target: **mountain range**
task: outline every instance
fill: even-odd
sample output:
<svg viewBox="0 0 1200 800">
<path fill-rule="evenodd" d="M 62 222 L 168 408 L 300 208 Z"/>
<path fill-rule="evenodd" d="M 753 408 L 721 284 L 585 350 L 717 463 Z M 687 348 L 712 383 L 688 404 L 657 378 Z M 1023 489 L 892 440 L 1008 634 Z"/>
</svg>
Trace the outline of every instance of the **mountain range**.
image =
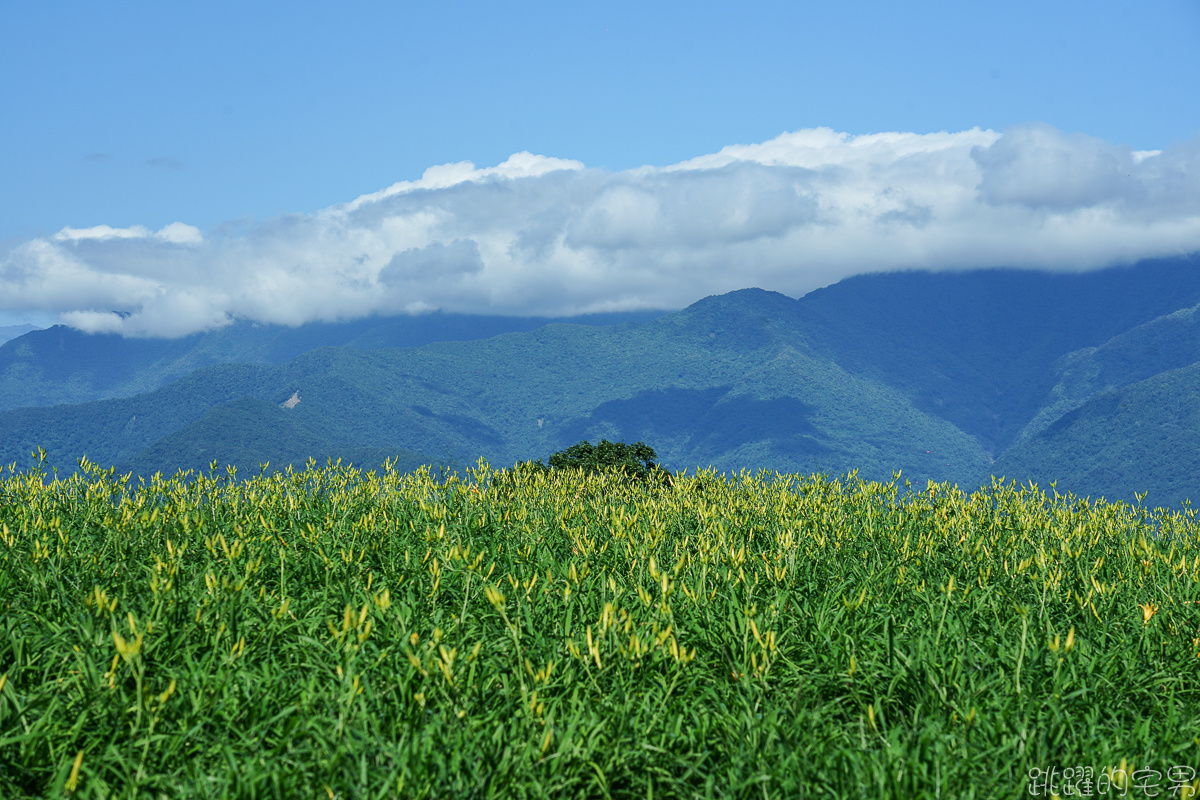
<svg viewBox="0 0 1200 800">
<path fill-rule="evenodd" d="M 0 326 L 0 344 L 41 328 L 30 324 L 17 324 L 19 325 Z"/>
<path fill-rule="evenodd" d="M 1173 505 L 1195 495 L 1200 476 L 1200 256 L 1184 256 L 1083 273 L 1022 271 L 904 272 L 859 275 L 795 299 L 755 288 L 709 297 L 675 313 L 649 312 L 569 320 L 428 315 L 323 323 L 292 328 L 244 323 L 178 340 L 120 339 L 57 327 L 25 333 L 0 346 L 0 462 L 24 467 L 39 446 L 52 464 L 69 471 L 79 456 L 138 475 L 232 464 L 242 471 L 339 457 L 369 467 L 392 457 L 402 469 L 422 463 L 465 465 L 483 457 L 496 466 L 544 456 L 583 439 L 646 440 L 667 467 L 822 472 L 888 480 L 897 469 L 916 486 L 938 479 L 972 489 L 1000 476 L 1091 496 Z"/>
</svg>

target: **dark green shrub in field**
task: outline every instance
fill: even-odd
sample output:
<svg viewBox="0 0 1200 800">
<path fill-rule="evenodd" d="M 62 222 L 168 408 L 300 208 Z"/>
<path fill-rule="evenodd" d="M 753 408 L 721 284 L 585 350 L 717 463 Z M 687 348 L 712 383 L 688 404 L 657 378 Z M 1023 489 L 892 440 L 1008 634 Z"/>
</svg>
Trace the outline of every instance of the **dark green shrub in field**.
<svg viewBox="0 0 1200 800">
<path fill-rule="evenodd" d="M 619 470 L 627 476 L 641 482 L 657 481 L 669 486 L 672 482 L 669 473 L 658 464 L 656 451 L 643 441 L 638 441 L 632 445 L 603 439 L 595 446 L 585 440 L 550 456 L 548 469 L 563 470 L 575 469 L 588 474 L 600 473 L 609 470 Z M 539 460 L 533 463 L 538 468 L 546 469 Z"/>
</svg>

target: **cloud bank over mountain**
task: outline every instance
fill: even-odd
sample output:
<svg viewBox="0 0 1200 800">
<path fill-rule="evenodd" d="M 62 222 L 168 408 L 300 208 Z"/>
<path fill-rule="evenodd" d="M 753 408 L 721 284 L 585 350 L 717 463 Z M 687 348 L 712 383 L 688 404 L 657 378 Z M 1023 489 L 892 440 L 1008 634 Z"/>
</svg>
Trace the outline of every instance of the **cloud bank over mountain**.
<svg viewBox="0 0 1200 800">
<path fill-rule="evenodd" d="M 957 133 L 848 135 L 821 128 L 788 133 L 759 144 L 734 146 L 677 164 L 611 173 L 566 160 L 520 152 L 494 168 L 477 168 L 468 162 L 431 167 L 420 177 L 315 213 L 287 215 L 255 223 L 231 223 L 206 232 L 179 222 L 155 232 L 142 227 L 65 228 L 54 236 L 29 240 L 0 255 L 0 311 L 44 311 L 81 330 L 137 336 L 181 336 L 241 319 L 287 324 L 439 309 L 462 312 L 560 315 L 643 308 L 678 308 L 707 295 L 755 285 L 795 296 L 858 272 L 912 268 L 951 269 L 1005 266 L 1073 270 L 1200 250 L 1200 140 L 1147 153 L 1036 123 L 1000 133 L 976 129 Z"/>
</svg>

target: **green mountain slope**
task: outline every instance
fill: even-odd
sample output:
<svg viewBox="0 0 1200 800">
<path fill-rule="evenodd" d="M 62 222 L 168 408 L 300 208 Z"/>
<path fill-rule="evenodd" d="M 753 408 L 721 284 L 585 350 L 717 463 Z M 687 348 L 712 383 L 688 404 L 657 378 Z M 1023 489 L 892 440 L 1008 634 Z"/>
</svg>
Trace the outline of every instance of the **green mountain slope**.
<svg viewBox="0 0 1200 800">
<path fill-rule="evenodd" d="M 1136 492 L 1150 492 L 1152 502 L 1169 505 L 1200 496 L 1200 461 L 1197 457 L 1196 421 L 1200 419 L 1200 320 L 1195 307 L 1179 310 L 1125 331 L 1099 346 L 1080 349 L 1063 357 L 1057 365 L 1057 381 L 1038 411 L 1009 450 L 996 462 L 995 469 L 1027 479 L 1058 480 L 1060 488 L 1079 494 L 1131 500 Z"/>
<path fill-rule="evenodd" d="M 640 325 L 601 327 L 558 324 L 478 341 L 438 343 L 419 348 L 370 351 L 322 347 L 281 366 L 213 366 L 166 387 L 135 398 L 0 414 L 0 424 L 22 448 L 53 438 L 52 457 L 60 464 L 85 453 L 99 463 L 127 463 L 143 471 L 177 456 L 188 467 L 214 459 L 243 463 L 264 457 L 296 461 L 306 454 L 329 457 L 363 448 L 404 450 L 467 463 L 482 455 L 498 465 L 543 456 L 586 437 L 652 441 L 666 466 L 840 472 L 857 468 L 870 477 L 889 477 L 896 468 L 916 479 L 980 479 L 989 461 L 976 442 L 948 423 L 917 410 L 899 391 L 846 371 L 813 352 L 794 313 L 794 301 L 775 293 L 750 290 L 707 299 L 681 312 Z M 116 426 L 132 421 L 144 435 L 134 437 Z M 246 445 L 248 430 L 262 426 L 261 441 Z M 300 401 L 287 411 L 275 407 L 294 394 Z M 258 401 L 229 404 L 246 396 Z"/>
<path fill-rule="evenodd" d="M 119 470 L 145 476 L 158 472 L 172 474 L 180 470 L 206 471 L 214 461 L 223 469 L 233 465 L 241 475 L 257 475 L 265 464 L 277 470 L 289 466 L 300 468 L 311 458 L 322 464 L 329 460 L 342 459 L 343 463 L 371 469 L 390 461 L 398 471 L 412 471 L 424 464 L 440 466 L 439 460 L 399 448 L 343 447 L 298 423 L 290 411 L 279 405 L 249 397 L 209 409 L 198 420 L 164 437 L 119 465 Z"/>
<path fill-rule="evenodd" d="M 1043 431 L 1064 415 L 1080 407 L 1090 398 L 1102 392 L 1126 386 L 1168 371 L 1200 361 L 1200 327 L 1196 308 L 1184 308 L 1128 330 L 1097 347 L 1084 348 L 1065 355 L 1056 365 L 1056 382 L 1044 399 L 1041 407 L 1018 436 L 1018 440 Z"/>
<path fill-rule="evenodd" d="M 919 484 L 929 479 L 976 487 L 994 473 L 1122 500 L 1148 490 L 1154 502 L 1171 503 L 1192 495 L 1200 474 L 1190 426 L 1200 410 L 1194 370 L 1200 362 L 1200 258 L 1193 256 L 1074 276 L 1000 270 L 958 274 L 907 273 L 856 277 L 797 300 L 755 288 L 707 298 L 685 309 L 633 324 L 603 326 L 556 323 L 469 340 L 483 322 L 442 319 L 443 333 L 458 330 L 462 339 L 401 348 L 379 345 L 429 334 L 432 328 L 392 329 L 396 321 L 234 335 L 223 351 L 277 363 L 211 365 L 136 397 L 49 408 L 26 408 L 0 413 L 0 463 L 27 463 L 29 450 L 41 445 L 62 468 L 81 455 L 143 473 L 230 463 L 253 472 L 262 461 L 278 465 L 341 457 L 364 465 L 399 455 L 408 463 L 471 463 L 481 456 L 498 465 L 542 457 L 584 439 L 645 440 L 655 447 L 664 466 L 841 473 L 857 468 L 864 477 L 887 478 L 898 469 Z M 40 385 L 96 390 L 63 328 L 20 337 L 0 349 L 61 343 L 66 356 L 11 362 L 0 383 L 34 364 L 62 369 Z M 155 343 L 115 344 L 127 368 L 103 379 L 125 391 L 159 369 L 146 371 Z M 215 338 L 181 347 L 186 359 L 210 354 Z M 304 349 L 336 330 L 341 346 Z"/>
<path fill-rule="evenodd" d="M 444 395 L 466 396 L 489 429 L 480 433 L 500 438 L 508 448 L 488 447 L 505 461 L 543 455 L 587 437 L 652 441 L 666 465 L 676 468 L 712 465 L 722 469 L 761 468 L 808 472 L 815 469 L 838 472 L 856 468 L 881 478 L 900 468 L 918 478 L 953 479 L 986 471 L 987 460 L 978 445 L 948 424 L 915 410 L 901 394 L 870 380 L 851 375 L 811 352 L 784 296 L 759 290 L 746 290 L 704 300 L 683 311 L 638 327 L 608 331 L 553 325 L 527 335 L 511 335 L 469 345 L 446 344 L 400 353 L 376 352 L 363 357 L 388 362 L 387 372 L 451 376 L 454 384 L 435 386 Z M 482 435 L 473 445 L 481 451 L 489 442 Z"/>
<path fill-rule="evenodd" d="M 131 398 L 43 408 L 26 408 L 0 413 L 0 464 L 24 466 L 30 462 L 30 452 L 40 447 L 46 451 L 50 464 L 70 470 L 78 457 L 87 455 L 93 462 L 107 466 L 121 464 L 164 437 L 200 419 L 211 408 L 248 396 L 271 399 L 270 367 L 254 365 L 219 365 L 198 371 L 157 391 Z M 285 392 L 278 402 L 288 398 Z"/>
<path fill-rule="evenodd" d="M 1200 319 L 1198 306 L 1178 310 L 1116 336 L 1095 351 L 1095 360 L 1099 368 L 1098 383 L 1107 386 L 1122 386 L 1148 378 L 1160 373 L 1186 366 L 1200 360 Z"/>
<path fill-rule="evenodd" d="M 344 322 L 312 323 L 296 327 L 239 322 L 215 331 L 174 339 L 137 339 L 87 334 L 62 326 L 26 333 L 0 345 L 0 410 L 127 397 L 152 390 L 206 366 L 228 363 L 283 364 L 310 350 L 326 346 L 344 346 L 362 349 L 418 346 L 438 341 L 468 341 L 514 331 L 529 331 L 556 320 L 542 317 L 507 317 L 433 313 L 428 315 L 369 318 Z M 663 312 L 624 312 L 570 318 L 574 324 L 605 325 L 648 321 Z"/>
<path fill-rule="evenodd" d="M 1200 302 L 1200 255 L 1077 274 L 1001 270 L 954 273 L 896 273 L 858 276 L 806 295 L 798 301 L 802 318 L 810 324 L 812 345 L 851 372 L 863 372 L 905 393 L 919 409 L 946 419 L 976 438 L 990 454 L 999 454 L 1017 438 L 1059 380 L 1055 364 L 1065 355 L 1082 348 L 1098 346 L 1138 325 Z"/>
<path fill-rule="evenodd" d="M 1200 500 L 1200 362 L 1188 366 L 1164 372 L 1141 381 L 1097 393 L 1038 432 L 1028 435 L 997 460 L 992 470 L 1010 478 L 1047 484 L 1056 480 L 1059 492 L 1133 502 L 1135 493 L 1149 493 L 1148 504 L 1173 506 L 1187 499 Z"/>
</svg>

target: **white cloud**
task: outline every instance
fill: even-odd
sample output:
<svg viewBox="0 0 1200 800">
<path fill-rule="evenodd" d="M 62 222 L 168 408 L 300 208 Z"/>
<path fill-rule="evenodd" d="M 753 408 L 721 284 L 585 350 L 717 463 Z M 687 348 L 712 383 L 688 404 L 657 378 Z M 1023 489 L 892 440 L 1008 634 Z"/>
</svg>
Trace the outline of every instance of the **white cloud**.
<svg viewBox="0 0 1200 800">
<path fill-rule="evenodd" d="M 156 239 L 176 244 L 200 244 L 204 240 L 201 232 L 195 227 L 180 222 L 176 222 L 165 226 L 156 233 L 142 226 L 137 225 L 126 228 L 115 228 L 105 225 L 79 229 L 66 227 L 50 238 L 55 241 L 79 242 L 85 240 L 138 239 Z"/>
<path fill-rule="evenodd" d="M 337 209 L 344 211 L 353 211 L 365 203 L 376 202 L 390 196 L 423 189 L 440 189 L 466 182 L 478 182 L 490 177 L 513 178 L 536 177 L 557 170 L 584 170 L 582 162 L 532 154 L 528 152 L 521 152 L 512 155 L 505 161 L 495 167 L 479 169 L 470 161 L 459 162 L 428 167 L 420 180 L 398 182 L 379 192 L 363 195 Z"/>
<path fill-rule="evenodd" d="M 106 225 L 101 225 L 88 228 L 75 228 L 65 227 L 52 238 L 57 241 L 79 241 L 87 239 L 136 238 L 145 238 L 151 235 L 150 231 L 142 226 L 133 226 L 129 228 L 116 228 Z"/>
<path fill-rule="evenodd" d="M 1037 124 L 999 133 L 976 129 L 958 133 L 849 135 L 824 129 L 798 131 L 758 144 L 733 146 L 679 164 L 613 173 L 588 169 L 580 162 L 521 153 L 492 168 L 477 168 L 468 162 L 431 167 L 420 177 L 315 213 L 283 216 L 246 228 L 202 232 L 178 222 L 154 232 L 142 226 L 67 228 L 50 237 L 29 241 L 0 257 L 0 312 L 51 313 L 80 329 L 140 336 L 177 336 L 243 319 L 287 324 L 429 310 L 550 315 L 649 307 L 681 307 L 706 295 L 755 285 L 797 296 L 857 272 L 907 268 L 949 269 L 1006 266 L 1082 270 L 1147 257 L 1200 250 L 1200 141 L 1141 152 Z"/>
<path fill-rule="evenodd" d="M 1137 163 L 1130 148 L 1116 148 L 1101 140 L 1081 134 L 1066 135 L 1046 125 L 1025 126 L 1009 133 L 990 146 L 973 148 L 972 156 L 982 169 L 983 179 L 979 186 L 981 196 L 987 203 L 1024 205 L 1029 207 L 1068 210 L 1089 207 L 1127 197 L 1135 187 L 1134 168 Z"/>
</svg>

